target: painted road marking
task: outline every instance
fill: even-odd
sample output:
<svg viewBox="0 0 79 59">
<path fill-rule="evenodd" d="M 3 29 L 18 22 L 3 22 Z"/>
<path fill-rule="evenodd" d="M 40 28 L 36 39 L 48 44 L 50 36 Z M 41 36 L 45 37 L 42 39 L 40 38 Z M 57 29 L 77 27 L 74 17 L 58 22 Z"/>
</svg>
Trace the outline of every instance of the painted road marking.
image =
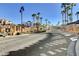
<svg viewBox="0 0 79 59">
<path fill-rule="evenodd" d="M 47 45 L 43 46 L 47 48 L 48 46 Z"/>
<path fill-rule="evenodd" d="M 40 56 L 48 56 L 44 53 L 41 53 Z"/>
<path fill-rule="evenodd" d="M 52 55 L 55 55 L 56 53 L 52 51 L 51 51 L 46 52 Z"/>
<path fill-rule="evenodd" d="M 63 50 L 67 50 L 67 48 L 59 48 Z"/>
<path fill-rule="evenodd" d="M 56 43 L 51 43 L 54 45 L 59 45 Z"/>
<path fill-rule="evenodd" d="M 50 44 L 49 46 L 54 46 Z"/>
<path fill-rule="evenodd" d="M 54 50 L 57 52 L 63 52 L 61 50 L 57 49 Z"/>
<path fill-rule="evenodd" d="M 43 49 L 43 47 L 39 47 L 39 49 Z"/>
<path fill-rule="evenodd" d="M 46 45 L 51 45 L 48 43 L 46 43 Z"/>
</svg>

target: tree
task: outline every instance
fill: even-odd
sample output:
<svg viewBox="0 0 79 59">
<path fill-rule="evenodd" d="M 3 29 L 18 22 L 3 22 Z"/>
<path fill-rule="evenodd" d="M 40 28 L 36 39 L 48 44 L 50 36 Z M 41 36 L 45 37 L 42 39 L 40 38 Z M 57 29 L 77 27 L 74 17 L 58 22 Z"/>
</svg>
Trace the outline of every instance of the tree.
<svg viewBox="0 0 79 59">
<path fill-rule="evenodd" d="M 77 19 L 78 21 L 79 19 L 79 10 L 77 13 L 76 11 Z"/>
<path fill-rule="evenodd" d="M 49 20 L 48 22 L 49 26 L 51 23 Z"/>
<path fill-rule="evenodd" d="M 68 18 L 69 14 L 68 16 L 69 13 L 68 13 L 70 9 L 70 4 L 68 4 L 67 7 L 67 24 L 69 21 L 69 16 Z"/>
<path fill-rule="evenodd" d="M 66 9 L 66 5 L 67 4 L 63 3 L 61 4 L 61 8 L 62 8 L 64 12 L 64 16 L 63 17 L 65 16 L 64 22 L 65 20 L 66 22 Z M 65 21 L 65 25 L 66 23 Z"/>
<path fill-rule="evenodd" d="M 73 7 L 77 5 L 75 3 L 71 3 L 70 5 L 71 13 L 71 23 L 73 20 Z"/>
<path fill-rule="evenodd" d="M 32 23 L 31 21 L 27 21 L 26 24 L 27 27 L 31 27 Z"/>
<path fill-rule="evenodd" d="M 42 19 L 44 18 L 40 17 L 40 21 L 42 25 Z"/>
<path fill-rule="evenodd" d="M 36 17 L 37 21 L 38 24 L 40 21 L 40 12 L 38 12 Z"/>
<path fill-rule="evenodd" d="M 70 9 L 70 3 L 62 3 L 61 7 L 62 7 L 63 10 L 65 15 L 64 14 L 65 18 L 65 24 L 67 24 L 69 20 L 68 19 L 68 13 Z"/>
<path fill-rule="evenodd" d="M 68 15 L 67 17 L 68 11 L 68 7 L 69 3 L 62 3 L 61 8 L 63 9 L 64 13 L 65 20 L 64 18 L 65 25 L 66 23 L 67 25 Z"/>
<path fill-rule="evenodd" d="M 36 20 L 35 21 L 36 15 L 35 13 L 32 14 L 33 20 L 33 26 L 34 24 Z"/>
<path fill-rule="evenodd" d="M 24 6 L 21 6 L 20 10 L 21 16 L 21 31 L 22 33 L 22 28 L 23 16 Z"/>
<path fill-rule="evenodd" d="M 62 24 L 64 24 L 64 15 L 65 11 L 63 11 L 65 10 L 61 11 L 62 17 Z"/>
<path fill-rule="evenodd" d="M 72 22 L 71 15 L 73 14 L 70 13 L 68 14 L 69 18 L 69 22 Z"/>
<path fill-rule="evenodd" d="M 46 27 L 48 23 L 48 19 L 45 19 L 46 25 Z"/>
</svg>

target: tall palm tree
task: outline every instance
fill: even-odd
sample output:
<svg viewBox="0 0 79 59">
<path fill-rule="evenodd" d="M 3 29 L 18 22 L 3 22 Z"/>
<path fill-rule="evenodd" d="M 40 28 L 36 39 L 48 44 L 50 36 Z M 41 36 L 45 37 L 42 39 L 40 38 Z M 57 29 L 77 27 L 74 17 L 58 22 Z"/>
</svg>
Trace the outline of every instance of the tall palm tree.
<svg viewBox="0 0 79 59">
<path fill-rule="evenodd" d="M 70 5 L 71 11 L 71 23 L 73 20 L 73 7 L 77 5 L 75 3 L 71 3 L 71 7 Z"/>
<path fill-rule="evenodd" d="M 42 25 L 42 19 L 44 18 L 40 17 L 40 21 L 41 23 L 40 24 Z"/>
<path fill-rule="evenodd" d="M 69 14 L 68 16 L 70 8 L 70 4 L 68 4 L 67 7 L 67 24 L 69 21 Z"/>
<path fill-rule="evenodd" d="M 36 24 L 37 32 L 39 31 L 40 21 L 40 13 L 39 11 L 36 15 L 36 22 L 37 20 Z"/>
<path fill-rule="evenodd" d="M 62 17 L 62 24 L 64 24 L 64 15 L 65 11 L 63 11 L 65 10 L 61 11 Z"/>
<path fill-rule="evenodd" d="M 64 21 L 66 21 L 66 5 L 67 4 L 63 3 L 62 2 L 61 7 L 63 9 L 65 16 L 64 14 L 65 18 Z M 66 25 L 66 22 L 65 23 Z"/>
<path fill-rule="evenodd" d="M 65 16 L 64 14 L 65 18 L 65 24 L 69 23 L 68 22 L 68 13 L 70 9 L 70 3 L 62 3 L 61 7 L 63 8 L 64 12 Z"/>
<path fill-rule="evenodd" d="M 77 13 L 76 11 L 77 19 L 78 21 L 79 19 L 79 10 Z"/>
<path fill-rule="evenodd" d="M 45 19 L 46 25 L 46 27 L 48 23 L 48 19 Z"/>
<path fill-rule="evenodd" d="M 68 14 L 69 18 L 69 23 L 72 22 L 71 16 L 73 15 L 70 13 Z"/>
<path fill-rule="evenodd" d="M 49 20 L 48 22 L 49 26 L 51 23 Z"/>
<path fill-rule="evenodd" d="M 24 6 L 21 6 L 20 10 L 21 16 L 21 31 L 22 33 L 22 28 L 23 16 Z"/>
<path fill-rule="evenodd" d="M 60 21 L 58 21 L 57 26 L 60 24 Z"/>
<path fill-rule="evenodd" d="M 26 21 L 27 27 L 31 27 L 32 23 L 31 21 L 27 21 L 27 23 Z"/>
<path fill-rule="evenodd" d="M 33 19 L 33 23 L 35 23 L 36 19 L 35 21 L 36 15 L 34 12 L 32 15 Z"/>
<path fill-rule="evenodd" d="M 37 16 L 36 18 L 38 23 L 40 22 L 40 11 L 39 13 L 38 11 Z"/>
</svg>

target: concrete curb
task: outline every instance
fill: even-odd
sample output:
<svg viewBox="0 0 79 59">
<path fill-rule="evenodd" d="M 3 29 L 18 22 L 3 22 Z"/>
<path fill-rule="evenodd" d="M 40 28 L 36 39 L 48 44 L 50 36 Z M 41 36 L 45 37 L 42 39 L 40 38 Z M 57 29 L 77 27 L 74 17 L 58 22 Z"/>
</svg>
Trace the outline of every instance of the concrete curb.
<svg viewBox="0 0 79 59">
<path fill-rule="evenodd" d="M 76 56 L 75 45 L 76 45 L 76 41 L 71 41 L 68 47 L 67 56 Z"/>
<path fill-rule="evenodd" d="M 8 37 L 17 37 L 22 36 L 29 35 L 31 34 L 21 34 L 21 35 L 9 36 L 5 36 Z"/>
<path fill-rule="evenodd" d="M 79 38 L 76 43 L 76 46 L 75 47 L 77 56 L 79 56 Z"/>
<path fill-rule="evenodd" d="M 68 47 L 67 55 L 70 56 L 76 56 L 77 55 L 76 52 L 76 47 L 75 49 L 78 37 L 73 37 L 69 39 L 71 40 L 71 41 Z"/>
</svg>

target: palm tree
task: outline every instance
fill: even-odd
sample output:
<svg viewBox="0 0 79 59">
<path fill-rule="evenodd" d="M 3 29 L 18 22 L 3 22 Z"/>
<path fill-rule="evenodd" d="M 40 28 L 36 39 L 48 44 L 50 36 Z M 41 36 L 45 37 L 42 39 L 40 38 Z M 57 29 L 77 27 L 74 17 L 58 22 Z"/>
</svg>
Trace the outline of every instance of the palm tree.
<svg viewBox="0 0 79 59">
<path fill-rule="evenodd" d="M 32 23 L 31 21 L 27 21 L 27 23 L 26 21 L 27 27 L 31 27 Z"/>
<path fill-rule="evenodd" d="M 62 3 L 61 8 L 63 9 L 65 16 L 64 14 L 65 18 L 65 22 L 66 20 L 66 4 L 64 3 Z M 65 23 L 66 25 L 66 22 Z"/>
<path fill-rule="evenodd" d="M 45 19 L 46 25 L 46 27 L 48 23 L 48 19 Z"/>
<path fill-rule="evenodd" d="M 79 10 L 77 13 L 76 11 L 77 19 L 78 21 L 79 19 Z"/>
<path fill-rule="evenodd" d="M 68 4 L 67 7 L 67 24 L 69 21 L 69 16 L 68 18 L 69 14 L 68 16 L 69 13 L 68 13 L 70 9 L 70 4 Z"/>
<path fill-rule="evenodd" d="M 61 8 L 62 6 L 65 16 L 64 14 L 65 18 L 65 24 L 69 23 L 68 22 L 68 13 L 70 9 L 70 3 L 62 3 Z"/>
<path fill-rule="evenodd" d="M 38 12 L 37 15 L 36 20 L 37 18 L 37 23 L 39 23 L 40 19 L 40 12 Z"/>
<path fill-rule="evenodd" d="M 72 22 L 71 15 L 73 14 L 69 13 L 71 14 L 68 14 L 69 18 L 69 23 Z"/>
<path fill-rule="evenodd" d="M 48 22 L 49 26 L 51 23 L 49 20 Z"/>
<path fill-rule="evenodd" d="M 20 10 L 21 16 L 21 31 L 22 33 L 22 28 L 23 16 L 24 6 L 21 6 Z"/>
<path fill-rule="evenodd" d="M 42 26 L 42 19 L 44 18 L 40 17 L 40 20 Z"/>
<path fill-rule="evenodd" d="M 60 24 L 60 21 L 58 21 L 57 26 Z"/>
<path fill-rule="evenodd" d="M 36 20 L 35 21 L 36 15 L 35 13 L 32 14 L 34 24 Z"/>
<path fill-rule="evenodd" d="M 36 15 L 36 23 L 37 33 L 39 31 L 40 21 L 40 13 L 39 11 Z"/>
<path fill-rule="evenodd" d="M 71 23 L 73 20 L 73 7 L 77 5 L 75 3 L 71 3 L 70 7 L 71 9 Z"/>
<path fill-rule="evenodd" d="M 62 24 L 64 24 L 64 15 L 65 11 L 63 11 L 65 10 L 61 11 L 62 17 Z"/>
<path fill-rule="evenodd" d="M 37 15 L 40 15 L 40 12 L 38 12 Z"/>
</svg>

